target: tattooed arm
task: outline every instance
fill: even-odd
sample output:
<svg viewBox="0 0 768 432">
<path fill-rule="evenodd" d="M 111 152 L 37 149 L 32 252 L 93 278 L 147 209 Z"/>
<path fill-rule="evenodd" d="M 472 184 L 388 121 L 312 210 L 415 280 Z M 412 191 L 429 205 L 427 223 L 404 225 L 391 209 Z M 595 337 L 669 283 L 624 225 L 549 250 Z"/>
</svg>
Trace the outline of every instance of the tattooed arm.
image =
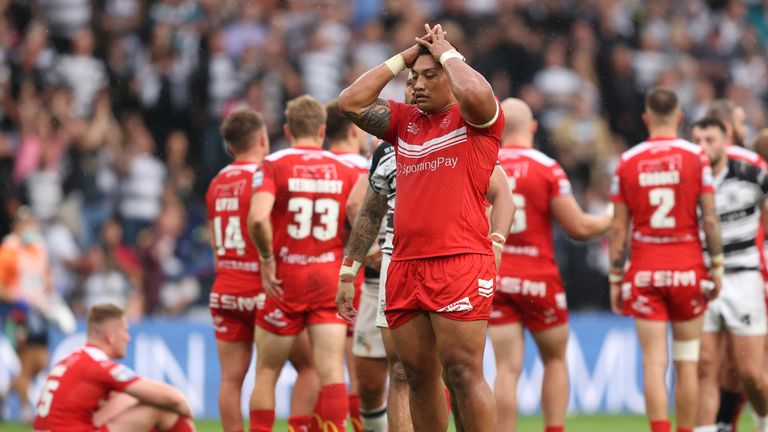
<svg viewBox="0 0 768 432">
<path fill-rule="evenodd" d="M 391 117 L 391 109 L 388 101 L 379 97 L 382 90 L 395 76 L 389 66 L 382 64 L 363 74 L 352 84 L 341 92 L 338 103 L 341 110 L 356 125 L 367 132 L 378 137 L 383 136 L 389 128 Z M 419 45 L 415 44 L 393 58 L 401 56 L 403 61 L 402 66 L 411 68 L 419 54 Z"/>
<path fill-rule="evenodd" d="M 359 262 L 363 262 L 366 256 L 368 251 L 378 236 L 384 216 L 386 215 L 388 209 L 387 196 L 377 194 L 369 187 L 363 204 L 355 221 L 350 237 L 348 241 L 345 255 Z"/>
<path fill-rule="evenodd" d="M 611 305 L 614 312 L 621 315 L 623 311 L 622 301 L 620 295 L 621 279 L 624 273 L 624 267 L 626 260 L 627 236 L 628 238 L 630 219 L 629 210 L 625 204 L 617 201 L 614 205 L 614 214 L 610 229 L 610 261 L 611 265 L 610 276 L 610 293 Z"/>
</svg>

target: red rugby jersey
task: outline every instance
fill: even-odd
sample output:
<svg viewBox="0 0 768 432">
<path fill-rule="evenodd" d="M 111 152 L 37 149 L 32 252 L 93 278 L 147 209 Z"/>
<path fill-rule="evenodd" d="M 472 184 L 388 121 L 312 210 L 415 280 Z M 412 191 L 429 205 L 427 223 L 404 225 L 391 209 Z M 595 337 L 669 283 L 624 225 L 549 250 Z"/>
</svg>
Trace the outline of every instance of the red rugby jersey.
<svg viewBox="0 0 768 432">
<path fill-rule="evenodd" d="M 258 252 L 247 231 L 247 218 L 253 193 L 253 185 L 263 182 L 263 173 L 255 162 L 236 161 L 221 170 L 210 184 L 206 196 L 207 213 L 213 232 L 214 253 L 217 259 L 216 277 L 212 291 L 219 293 L 234 294 L 261 289 L 261 281 L 259 271 L 259 257 Z"/>
<path fill-rule="evenodd" d="M 379 138 L 395 145 L 397 169 L 397 210 L 394 216 L 394 246 L 392 261 L 418 259 L 467 253 L 492 254 L 491 242 L 488 238 L 489 224 L 486 214 L 486 197 L 491 173 L 496 163 L 504 121 L 503 113 L 497 104 L 497 115 L 492 124 L 485 128 L 473 127 L 462 118 L 457 103 L 439 114 L 426 114 L 416 107 L 390 100 L 391 118 L 389 130 Z"/>
<path fill-rule="evenodd" d="M 697 212 L 698 201 L 701 194 L 714 192 L 712 184 L 712 175 L 709 161 L 701 148 L 685 140 L 674 138 L 658 138 L 643 142 L 623 153 L 614 175 L 611 193 L 612 201 L 622 202 L 628 207 L 633 225 L 632 240 L 632 260 L 642 265 L 672 265 L 679 266 L 699 263 L 702 259 L 702 253 Z"/>
<path fill-rule="evenodd" d="M 41 395 L 38 403 L 33 427 L 36 431 L 67 432 L 94 432 L 92 416 L 99 409 L 101 401 L 106 400 L 111 391 L 121 391 L 140 378 L 129 368 L 114 362 L 100 349 L 87 344 L 57 363 L 51 370 L 41 390 Z"/>
</svg>

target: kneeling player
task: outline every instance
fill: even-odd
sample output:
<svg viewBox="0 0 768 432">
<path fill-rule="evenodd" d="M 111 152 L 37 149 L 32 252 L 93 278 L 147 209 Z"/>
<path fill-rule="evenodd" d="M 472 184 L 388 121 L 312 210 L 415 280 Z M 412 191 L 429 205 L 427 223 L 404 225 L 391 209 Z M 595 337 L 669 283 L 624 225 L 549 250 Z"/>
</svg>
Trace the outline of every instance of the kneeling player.
<svg viewBox="0 0 768 432">
<path fill-rule="evenodd" d="M 195 430 L 191 417 L 191 411 L 185 396 L 178 390 L 164 383 L 140 378 L 130 369 L 111 360 L 123 357 L 130 338 L 123 309 L 110 304 L 92 306 L 88 314 L 87 343 L 54 366 L 42 388 L 34 423 L 35 431 L 68 431 L 135 432 L 152 430 L 182 432 Z"/>
</svg>

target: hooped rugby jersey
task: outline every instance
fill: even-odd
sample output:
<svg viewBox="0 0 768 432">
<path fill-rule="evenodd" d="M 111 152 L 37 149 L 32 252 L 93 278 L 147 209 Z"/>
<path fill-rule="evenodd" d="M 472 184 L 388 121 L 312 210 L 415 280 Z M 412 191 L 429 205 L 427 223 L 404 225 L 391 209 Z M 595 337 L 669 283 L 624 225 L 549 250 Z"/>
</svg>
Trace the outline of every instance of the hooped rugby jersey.
<svg viewBox="0 0 768 432">
<path fill-rule="evenodd" d="M 394 215 L 393 261 L 436 257 L 468 253 L 493 254 L 489 238 L 489 223 L 486 213 L 486 198 L 491 174 L 497 159 L 504 122 L 503 113 L 497 104 L 497 114 L 488 127 L 480 128 L 471 125 L 462 118 L 458 104 L 451 105 L 446 111 L 436 114 L 428 114 L 413 106 L 389 100 L 391 111 L 390 128 L 380 138 L 395 145 L 396 154 L 398 195 L 397 200 L 398 211 Z"/>
<path fill-rule="evenodd" d="M 378 146 L 373 155 L 369 175 L 369 183 L 374 192 L 378 194 L 387 196 L 388 209 L 382 226 L 384 242 L 381 247 L 381 252 L 388 255 L 392 256 L 394 230 L 393 230 L 396 184 L 396 162 L 395 149 L 393 145 L 384 141 Z"/>
</svg>

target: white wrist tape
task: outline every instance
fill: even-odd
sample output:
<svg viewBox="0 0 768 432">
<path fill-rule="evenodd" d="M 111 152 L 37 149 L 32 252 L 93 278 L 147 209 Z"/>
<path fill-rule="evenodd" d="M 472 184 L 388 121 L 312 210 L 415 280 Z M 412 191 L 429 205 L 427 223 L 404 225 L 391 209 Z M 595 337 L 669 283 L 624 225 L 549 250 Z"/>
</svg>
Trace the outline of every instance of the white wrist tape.
<svg viewBox="0 0 768 432">
<path fill-rule="evenodd" d="M 724 263 L 724 256 L 722 253 L 717 255 L 711 256 L 710 260 L 712 268 L 713 267 L 722 267 Z"/>
<path fill-rule="evenodd" d="M 710 274 L 712 277 L 716 277 L 721 279 L 724 275 L 724 268 L 721 264 L 720 266 L 712 267 L 710 270 Z"/>
<path fill-rule="evenodd" d="M 622 283 L 624 280 L 624 274 L 618 273 L 610 273 L 608 278 L 610 283 Z"/>
<path fill-rule="evenodd" d="M 390 70 L 394 76 L 396 76 L 401 72 L 406 69 L 405 60 L 401 54 L 397 54 L 386 61 L 384 63 Z"/>
<path fill-rule="evenodd" d="M 492 241 L 492 246 L 495 248 L 501 250 L 499 251 L 503 251 L 505 247 L 503 243 L 495 241 Z"/>
<path fill-rule="evenodd" d="M 339 271 L 340 280 L 344 282 L 352 282 L 357 275 L 358 272 L 362 265 L 362 263 L 353 259 L 345 256 Z"/>
<path fill-rule="evenodd" d="M 452 49 L 447 51 L 440 55 L 439 62 L 442 66 L 445 66 L 445 62 L 450 59 L 453 58 L 457 58 L 461 60 L 463 62 L 465 61 L 465 57 L 459 53 L 456 49 Z"/>
<path fill-rule="evenodd" d="M 700 349 L 700 339 L 691 339 L 693 340 L 679 341 L 675 340 L 673 343 L 673 360 L 678 361 L 698 361 Z"/>
<path fill-rule="evenodd" d="M 494 232 L 489 235 L 489 237 L 490 239 L 495 242 L 498 241 L 498 242 L 503 244 L 506 243 L 506 239 L 507 240 L 505 236 L 497 232 Z M 494 240 L 494 237 L 496 237 L 498 238 Z"/>
</svg>

